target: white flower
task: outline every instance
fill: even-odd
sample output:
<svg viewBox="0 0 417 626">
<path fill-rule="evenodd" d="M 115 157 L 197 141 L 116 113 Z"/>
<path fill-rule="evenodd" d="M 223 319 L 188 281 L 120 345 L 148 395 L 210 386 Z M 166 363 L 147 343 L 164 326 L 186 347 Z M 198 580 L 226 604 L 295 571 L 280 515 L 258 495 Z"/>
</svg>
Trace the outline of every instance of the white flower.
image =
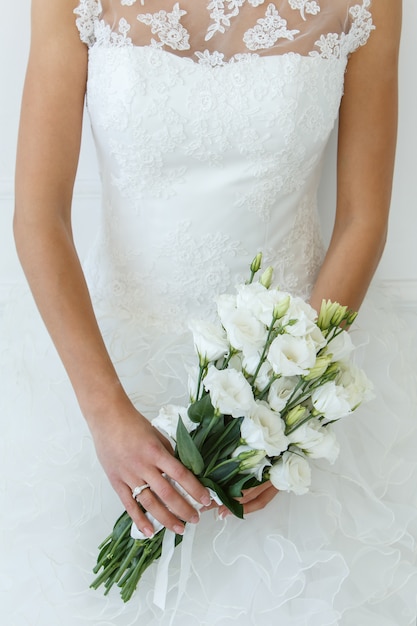
<svg viewBox="0 0 417 626">
<path fill-rule="evenodd" d="M 200 368 L 196 365 L 186 365 L 185 368 L 188 375 L 188 394 L 191 402 L 195 402 L 197 393 L 197 386 L 200 373 Z"/>
<path fill-rule="evenodd" d="M 316 349 L 314 343 L 310 338 L 294 337 L 287 334 L 276 336 L 269 349 L 268 359 L 275 373 L 284 376 L 291 376 L 308 373 L 309 369 L 315 364 L 316 358 Z"/>
<path fill-rule="evenodd" d="M 278 456 L 282 452 L 288 448 L 288 440 L 284 433 L 285 425 L 279 414 L 273 411 L 264 403 L 260 402 L 256 402 L 253 406 L 249 416 L 242 421 L 241 428 L 241 435 L 247 445 L 254 449 L 261 450 L 265 450 L 269 456 Z"/>
<path fill-rule="evenodd" d="M 312 403 L 317 412 L 322 415 L 328 420 L 336 420 L 351 413 L 352 409 L 349 399 L 349 395 L 343 386 L 337 384 L 333 381 L 329 381 L 315 390 L 313 392 L 311 396 Z"/>
<path fill-rule="evenodd" d="M 334 362 L 346 359 L 353 350 L 354 346 L 350 334 L 346 331 L 341 331 L 335 338 L 330 340 L 326 349 L 326 353 L 332 354 L 332 361 Z"/>
<path fill-rule="evenodd" d="M 293 324 L 286 326 L 286 332 L 295 336 L 303 337 L 309 335 L 316 327 L 314 314 L 315 314 L 314 310 L 306 303 L 299 298 L 293 298 L 291 302 L 288 310 L 282 321 L 287 324 L 290 319 Z"/>
<path fill-rule="evenodd" d="M 216 301 L 217 307 L 217 311 L 221 322 L 224 327 L 227 321 L 232 313 L 236 312 L 236 296 L 231 294 L 221 294 Z"/>
<path fill-rule="evenodd" d="M 271 483 L 279 490 L 284 491 L 291 491 L 298 495 L 306 493 L 311 483 L 311 470 L 307 460 L 298 454 L 290 452 L 285 452 L 275 465 L 269 471 Z"/>
<path fill-rule="evenodd" d="M 299 378 L 294 376 L 295 377 L 282 377 L 273 382 L 270 388 L 268 396 L 268 403 L 274 411 L 281 412 L 285 407 L 299 380 Z"/>
<path fill-rule="evenodd" d="M 265 450 L 255 450 L 246 445 L 244 446 L 240 446 L 232 453 L 232 457 L 240 459 L 240 472 L 254 475 L 261 482 L 264 468 L 271 465 L 270 461 L 267 459 Z"/>
<path fill-rule="evenodd" d="M 249 309 L 257 319 L 267 326 L 271 324 L 273 317 L 275 307 L 288 302 L 289 294 L 274 288 L 267 289 L 259 283 L 253 283 L 249 285 L 239 285 L 237 289 L 237 306 Z"/>
<path fill-rule="evenodd" d="M 218 370 L 213 366 L 210 366 L 203 382 L 205 389 L 210 392 L 211 401 L 216 410 L 225 415 L 230 415 L 237 418 L 248 415 L 254 401 L 254 399 L 251 387 L 245 378 L 243 374 L 232 369 Z"/>
<path fill-rule="evenodd" d="M 273 372 L 268 362 L 264 361 L 261 366 L 254 382 L 254 386 L 260 391 L 266 388 L 270 381 L 273 375 Z M 257 370 L 260 359 L 260 353 L 256 353 L 250 356 L 246 356 L 243 360 L 242 366 L 245 372 L 250 375 L 253 376 Z"/>
<path fill-rule="evenodd" d="M 322 426 L 317 419 L 312 419 L 303 424 L 294 431 L 288 435 L 288 439 L 291 443 L 295 444 L 307 455 L 312 458 L 326 458 L 332 465 L 338 456 L 340 450 L 340 446 L 332 429 L 330 426 Z"/>
<path fill-rule="evenodd" d="M 220 326 L 204 321 L 193 320 L 189 322 L 189 327 L 193 335 L 194 344 L 201 361 L 205 363 L 215 361 L 221 357 L 225 356 L 229 349 L 227 338 L 225 332 Z"/>
<path fill-rule="evenodd" d="M 176 439 L 176 433 L 179 416 L 181 416 L 183 422 L 189 433 L 197 427 L 197 424 L 191 421 L 188 416 L 187 408 L 180 406 L 169 404 L 161 408 L 158 415 L 152 420 L 152 425 L 160 431 L 167 435 L 170 438 L 175 441 Z"/>
<path fill-rule="evenodd" d="M 366 375 L 363 370 L 351 363 L 340 363 L 340 373 L 337 379 L 337 384 L 343 387 L 347 395 L 348 402 L 350 406 L 351 410 L 353 410 L 364 401 L 368 401 L 374 397 L 373 390 L 373 385 Z"/>
<path fill-rule="evenodd" d="M 223 324 L 226 331 L 229 343 L 234 348 L 241 351 L 245 354 L 251 354 L 255 353 L 264 346 L 267 336 L 267 331 L 265 326 L 258 320 L 254 316 L 248 309 L 238 308 L 229 315 L 228 319 L 224 320 Z"/>
</svg>

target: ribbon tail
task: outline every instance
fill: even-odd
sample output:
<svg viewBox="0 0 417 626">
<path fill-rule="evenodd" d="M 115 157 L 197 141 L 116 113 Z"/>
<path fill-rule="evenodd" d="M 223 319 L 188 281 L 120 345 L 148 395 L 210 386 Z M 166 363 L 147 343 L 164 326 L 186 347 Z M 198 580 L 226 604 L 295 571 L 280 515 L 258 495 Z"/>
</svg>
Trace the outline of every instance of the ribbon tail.
<svg viewBox="0 0 417 626">
<path fill-rule="evenodd" d="M 175 545 L 175 533 L 166 529 L 162 543 L 162 550 L 157 569 L 155 583 L 153 600 L 154 604 L 162 610 L 165 609 L 168 587 L 168 581 L 169 565 L 174 553 Z"/>
</svg>

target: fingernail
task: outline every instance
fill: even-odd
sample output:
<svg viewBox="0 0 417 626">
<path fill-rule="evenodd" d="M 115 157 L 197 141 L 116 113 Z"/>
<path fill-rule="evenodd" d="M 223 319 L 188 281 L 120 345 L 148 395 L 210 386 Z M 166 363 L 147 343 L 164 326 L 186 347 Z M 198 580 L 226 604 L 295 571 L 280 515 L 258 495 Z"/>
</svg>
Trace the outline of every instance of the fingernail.
<svg viewBox="0 0 417 626">
<path fill-rule="evenodd" d="M 184 526 L 179 525 L 175 525 L 173 528 L 173 529 L 176 534 L 183 535 L 185 530 Z"/>
<path fill-rule="evenodd" d="M 205 506 L 209 506 L 211 503 L 211 497 L 207 494 L 205 494 L 201 499 L 201 503 Z"/>
<path fill-rule="evenodd" d="M 150 527 L 145 527 L 147 528 L 144 528 L 143 532 L 148 538 L 152 538 L 154 535 L 154 529 Z"/>
<path fill-rule="evenodd" d="M 190 522 L 194 524 L 198 523 L 200 518 L 198 514 L 194 514 L 190 520 Z"/>
</svg>

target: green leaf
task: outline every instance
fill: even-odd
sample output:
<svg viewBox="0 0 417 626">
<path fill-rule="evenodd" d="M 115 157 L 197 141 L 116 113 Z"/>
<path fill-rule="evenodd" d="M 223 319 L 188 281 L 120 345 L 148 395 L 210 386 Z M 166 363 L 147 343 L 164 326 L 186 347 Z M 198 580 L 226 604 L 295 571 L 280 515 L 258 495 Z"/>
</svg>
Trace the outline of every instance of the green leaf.
<svg viewBox="0 0 417 626">
<path fill-rule="evenodd" d="M 202 478 L 201 481 L 205 486 L 211 489 L 218 495 L 222 502 L 234 515 L 240 519 L 243 519 L 243 506 L 228 494 L 229 493 L 212 480 L 207 478 Z"/>
<path fill-rule="evenodd" d="M 222 464 L 220 464 L 216 467 L 210 473 L 210 478 L 219 483 L 226 482 L 235 474 L 239 467 L 240 463 L 239 461 L 233 461 L 227 462 L 227 461 Z"/>
<path fill-rule="evenodd" d="M 183 423 L 181 417 L 179 417 L 176 434 L 177 450 L 181 462 L 197 476 L 204 470 L 204 461 L 198 449 Z"/>
<path fill-rule="evenodd" d="M 242 476 L 242 477 L 227 488 L 228 493 L 234 498 L 242 497 L 242 490 L 249 481 L 253 482 L 253 476 L 249 474 Z M 261 484 L 255 478 L 256 485 Z M 255 486 L 254 484 L 250 486 Z"/>
<path fill-rule="evenodd" d="M 211 419 L 214 415 L 214 408 L 211 403 L 210 395 L 207 392 L 201 399 L 191 404 L 188 409 L 188 415 L 191 421 L 195 423 L 201 423 L 205 419 Z"/>
</svg>

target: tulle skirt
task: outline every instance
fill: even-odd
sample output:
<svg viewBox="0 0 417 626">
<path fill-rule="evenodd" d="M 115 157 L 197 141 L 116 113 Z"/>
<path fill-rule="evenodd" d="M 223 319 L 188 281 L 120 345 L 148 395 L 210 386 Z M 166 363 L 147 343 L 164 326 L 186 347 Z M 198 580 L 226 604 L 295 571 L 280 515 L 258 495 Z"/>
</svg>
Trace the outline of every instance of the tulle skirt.
<svg viewBox="0 0 417 626">
<path fill-rule="evenodd" d="M 230 516 L 221 521 L 212 510 L 204 514 L 196 529 L 185 590 L 177 589 L 181 570 L 181 548 L 177 549 L 169 567 L 168 593 L 164 612 L 153 603 L 157 565 L 153 565 L 145 574 L 134 597 L 124 605 L 115 587 L 108 596 L 90 589 L 98 544 L 107 536 L 122 508 L 95 456 L 93 443 L 65 374 L 28 294 L 12 294 L 2 320 L 1 372 L 0 505 L 1 516 L 0 589 L 2 623 L 12 626 L 129 626 L 262 625 L 305 626 L 415 626 L 417 613 L 417 385 L 416 342 L 411 322 L 395 313 L 378 289 L 374 289 L 362 309 L 354 334 L 358 360 L 374 384 L 376 398 L 336 425 L 342 452 L 335 464 L 314 462 L 311 491 L 303 496 L 281 493 L 263 510 L 240 520 Z M 125 387 L 140 410 L 150 418 L 163 403 L 185 401 L 187 394 L 185 364 L 195 362 L 188 333 L 168 336 L 138 328 L 132 319 L 120 322 L 105 310 L 99 312 L 103 332 Z"/>
</svg>

